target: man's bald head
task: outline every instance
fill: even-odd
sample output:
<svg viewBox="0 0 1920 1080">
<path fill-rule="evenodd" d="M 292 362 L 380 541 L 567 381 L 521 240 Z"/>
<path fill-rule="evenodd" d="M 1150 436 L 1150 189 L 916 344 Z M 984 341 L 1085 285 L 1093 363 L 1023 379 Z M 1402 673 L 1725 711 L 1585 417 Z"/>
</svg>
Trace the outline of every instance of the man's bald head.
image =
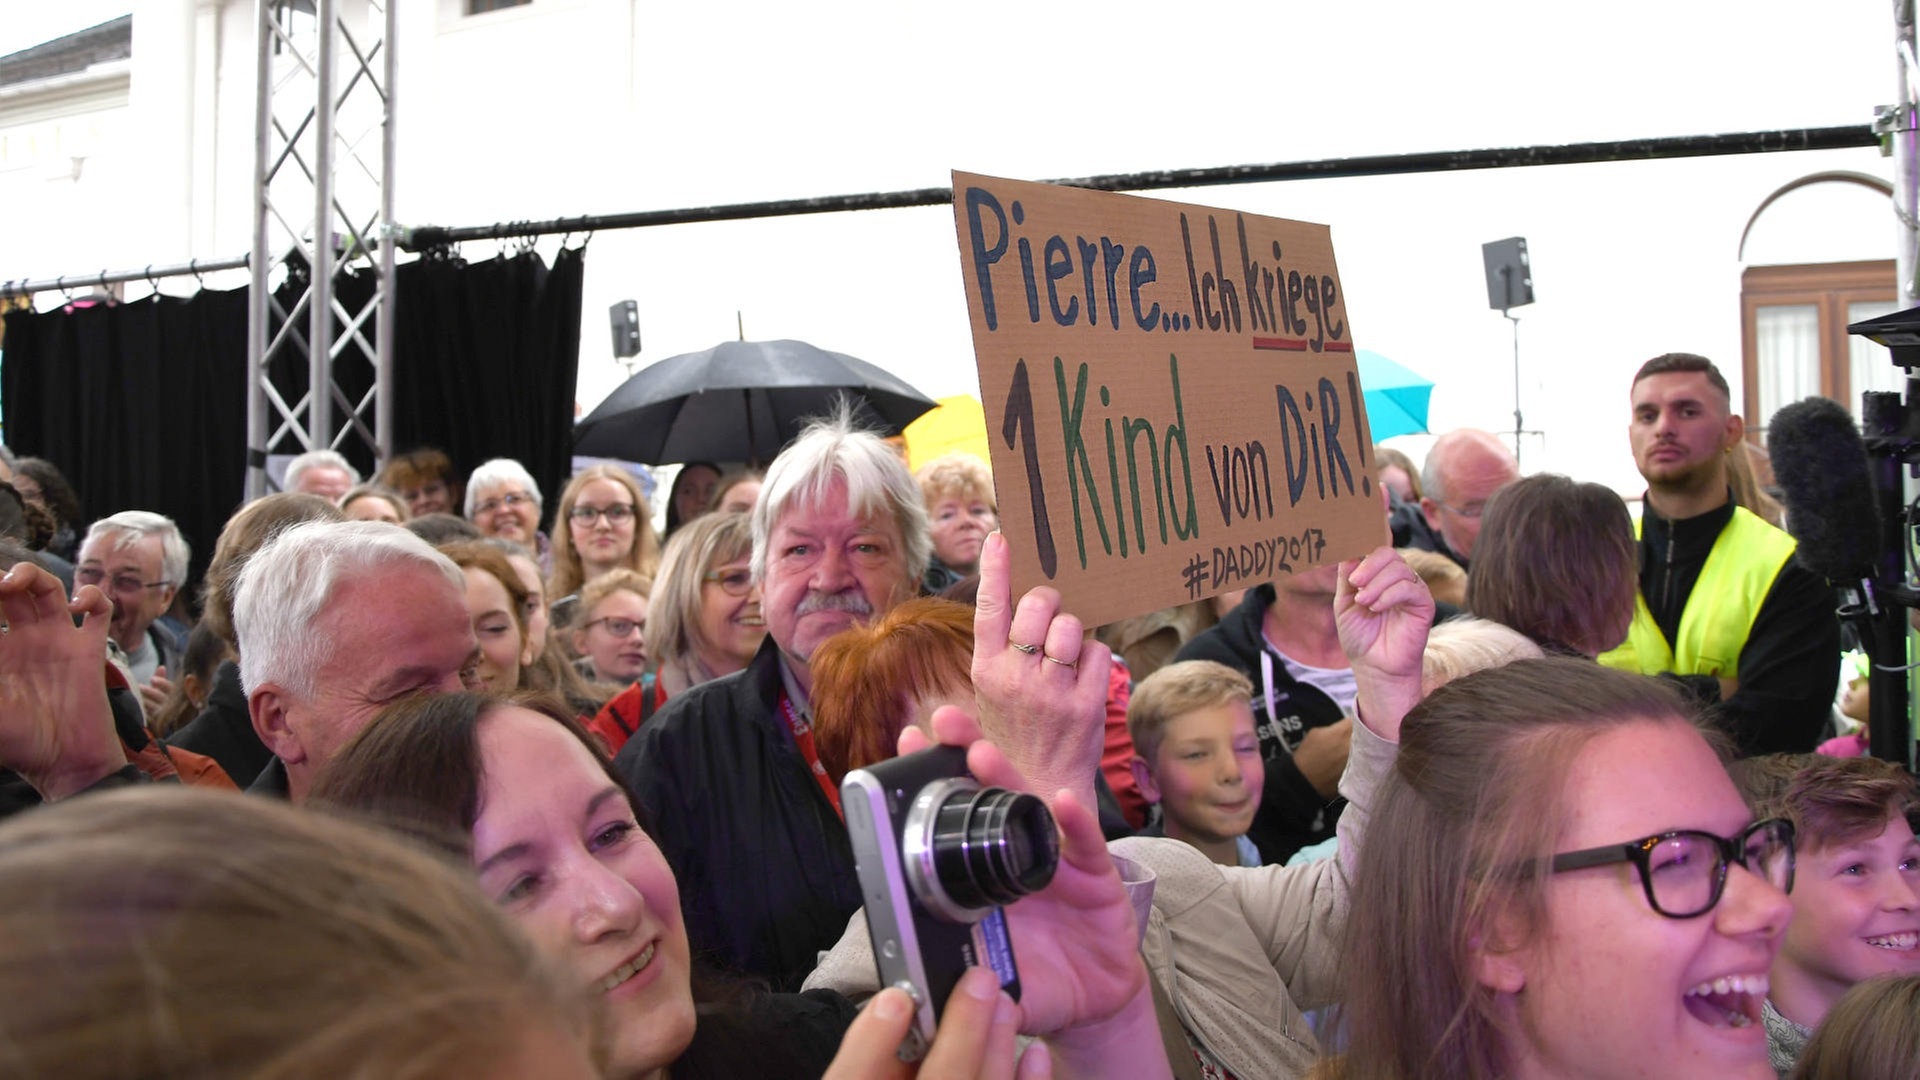
<svg viewBox="0 0 1920 1080">
<path fill-rule="evenodd" d="M 1428 524 L 1455 554 L 1469 558 L 1480 527 L 1480 515 L 1488 498 L 1498 489 L 1518 479 L 1517 458 L 1504 442 L 1485 430 L 1459 429 L 1441 435 L 1427 455 L 1422 470 L 1423 496 L 1420 503 Z"/>
</svg>

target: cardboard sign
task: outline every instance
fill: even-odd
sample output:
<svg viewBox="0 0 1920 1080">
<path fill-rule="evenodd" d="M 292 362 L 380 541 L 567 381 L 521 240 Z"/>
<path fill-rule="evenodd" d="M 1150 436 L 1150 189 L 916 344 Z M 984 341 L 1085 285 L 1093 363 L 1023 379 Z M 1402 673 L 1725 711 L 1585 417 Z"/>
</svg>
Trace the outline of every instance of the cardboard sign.
<svg viewBox="0 0 1920 1080">
<path fill-rule="evenodd" d="M 1015 595 L 1042 583 L 1061 591 L 1065 608 L 1093 626 L 1327 565 L 1386 543 L 1385 506 L 1373 480 L 1372 442 L 1353 356 L 1353 338 L 1327 227 L 1109 193 L 955 173 L 954 209 L 1003 530 L 1013 545 Z"/>
</svg>

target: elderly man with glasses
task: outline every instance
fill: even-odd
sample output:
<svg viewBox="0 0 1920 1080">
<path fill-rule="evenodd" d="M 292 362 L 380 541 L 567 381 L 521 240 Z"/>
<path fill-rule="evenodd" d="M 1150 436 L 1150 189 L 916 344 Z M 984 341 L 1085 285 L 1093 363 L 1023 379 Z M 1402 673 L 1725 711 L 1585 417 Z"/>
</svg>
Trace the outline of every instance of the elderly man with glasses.
<svg viewBox="0 0 1920 1080">
<path fill-rule="evenodd" d="M 109 637 L 125 654 L 135 683 L 153 706 L 153 695 L 164 696 L 166 672 L 178 670 L 185 641 L 155 621 L 167 611 L 186 578 L 190 549 L 173 521 L 157 513 L 130 509 L 94 522 L 80 546 L 74 584 L 98 586 L 114 604 Z M 154 683 L 157 674 L 164 683 Z"/>
</svg>

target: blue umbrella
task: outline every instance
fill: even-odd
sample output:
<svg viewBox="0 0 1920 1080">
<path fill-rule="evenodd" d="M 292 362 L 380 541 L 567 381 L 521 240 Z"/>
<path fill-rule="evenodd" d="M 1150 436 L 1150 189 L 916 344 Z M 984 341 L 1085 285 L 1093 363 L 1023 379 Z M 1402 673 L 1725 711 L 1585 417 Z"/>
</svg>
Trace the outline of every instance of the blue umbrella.
<svg viewBox="0 0 1920 1080">
<path fill-rule="evenodd" d="M 1361 349 L 1356 351 L 1358 373 L 1373 440 L 1377 443 L 1398 435 L 1427 433 L 1429 402 L 1433 382 L 1376 352 Z"/>
</svg>

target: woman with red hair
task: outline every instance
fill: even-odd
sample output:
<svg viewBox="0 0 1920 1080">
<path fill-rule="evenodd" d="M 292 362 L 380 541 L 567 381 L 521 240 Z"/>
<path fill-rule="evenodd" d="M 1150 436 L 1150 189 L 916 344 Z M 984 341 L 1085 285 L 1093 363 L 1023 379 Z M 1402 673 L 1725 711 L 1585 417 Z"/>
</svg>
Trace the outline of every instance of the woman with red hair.
<svg viewBox="0 0 1920 1080">
<path fill-rule="evenodd" d="M 836 787 L 848 771 L 893 758 L 899 733 L 911 724 L 928 731 L 931 714 L 942 705 L 956 704 L 970 714 L 976 711 L 971 673 L 974 611 L 967 605 L 939 598 L 921 598 L 902 603 L 880 618 L 837 634 L 818 647 L 810 661 L 813 680 L 814 737 L 821 762 Z"/>
</svg>

